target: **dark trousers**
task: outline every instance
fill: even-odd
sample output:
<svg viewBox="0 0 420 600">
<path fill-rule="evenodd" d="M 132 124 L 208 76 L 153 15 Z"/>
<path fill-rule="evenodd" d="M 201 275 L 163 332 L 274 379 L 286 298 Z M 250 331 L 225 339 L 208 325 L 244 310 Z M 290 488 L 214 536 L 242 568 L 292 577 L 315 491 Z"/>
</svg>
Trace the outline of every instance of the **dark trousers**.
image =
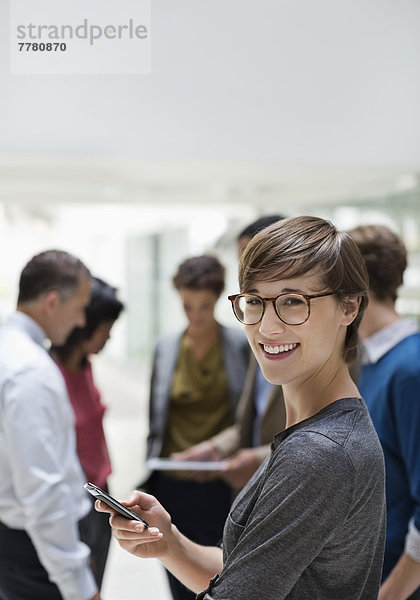
<svg viewBox="0 0 420 600">
<path fill-rule="evenodd" d="M 49 580 L 48 573 L 39 560 L 37 553 L 31 540 L 26 531 L 8 528 L 0 522 L 0 600 L 62 600 L 62 596 L 57 586 Z M 93 511 L 79 522 L 80 539 L 90 547 L 91 539 L 97 528 L 95 518 L 97 511 Z M 106 561 L 109 544 L 108 538 L 106 554 L 102 561 Z M 105 517 L 108 532 L 111 530 Z M 102 549 L 99 556 L 103 557 Z M 103 570 L 105 566 L 105 562 L 103 562 Z"/>
<path fill-rule="evenodd" d="M 62 597 L 56 585 L 49 580 L 47 572 L 40 562 L 32 542 L 26 532 L 22 530 L 10 529 L 0 525 L 0 600 L 62 600 Z"/>
<path fill-rule="evenodd" d="M 213 546 L 219 544 L 222 540 L 224 524 L 229 511 L 232 499 L 232 489 L 222 481 L 218 480 L 202 483 L 180 480 L 155 472 L 148 482 L 147 491 L 153 494 L 170 514 L 173 522 L 183 534 L 199 544 Z M 185 587 L 173 576 L 167 571 L 171 591 L 174 600 L 192 600 L 197 596 Z"/>
</svg>

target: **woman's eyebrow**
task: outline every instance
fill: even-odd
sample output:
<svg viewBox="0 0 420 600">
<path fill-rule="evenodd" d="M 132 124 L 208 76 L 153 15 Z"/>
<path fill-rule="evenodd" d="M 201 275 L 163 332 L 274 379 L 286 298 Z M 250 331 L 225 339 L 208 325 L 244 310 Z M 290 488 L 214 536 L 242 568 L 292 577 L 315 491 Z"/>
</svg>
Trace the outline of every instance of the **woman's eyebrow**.
<svg viewBox="0 0 420 600">
<path fill-rule="evenodd" d="M 283 288 L 280 294 L 287 293 L 307 294 L 309 293 L 309 292 L 301 290 L 302 289 L 287 288 Z M 253 288 L 253 289 L 248 290 L 244 293 L 257 294 L 261 294 L 257 288 Z"/>
<path fill-rule="evenodd" d="M 311 293 L 310 292 L 302 290 L 302 289 L 284 288 L 283 291 L 283 293 L 293 293 L 305 295 L 309 293 Z"/>
</svg>

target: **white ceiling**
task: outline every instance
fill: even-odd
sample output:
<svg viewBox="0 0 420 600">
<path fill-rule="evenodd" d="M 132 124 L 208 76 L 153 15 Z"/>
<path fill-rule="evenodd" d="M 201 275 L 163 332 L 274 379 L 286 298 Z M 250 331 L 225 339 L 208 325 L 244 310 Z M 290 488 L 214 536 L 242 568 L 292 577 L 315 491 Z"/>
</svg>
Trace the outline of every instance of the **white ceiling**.
<svg viewBox="0 0 420 600">
<path fill-rule="evenodd" d="M 420 170 L 420 4 L 417 0 L 285 0 L 176 0 L 152 0 L 152 73 L 148 75 L 48 75 L 9 75 L 7 50 L 8 30 L 7 1 L 0 0 L 0 200 L 33 202 L 48 201 L 190 201 L 275 203 L 347 198 L 388 192 L 415 183 L 412 174 Z"/>
<path fill-rule="evenodd" d="M 288 212 L 300 205 L 304 206 L 312 202 L 348 202 L 414 189 L 418 184 L 418 177 L 400 167 L 362 167 L 314 165 L 290 165 L 267 163 L 220 161 L 145 161 L 140 159 L 103 157 L 87 161 L 82 158 L 24 157 L 17 160 L 0 159 L 0 201 L 37 204 L 62 202 L 81 203 L 152 203 L 157 201 L 171 203 L 242 203 L 256 204 L 260 209 L 281 208 Z"/>
</svg>

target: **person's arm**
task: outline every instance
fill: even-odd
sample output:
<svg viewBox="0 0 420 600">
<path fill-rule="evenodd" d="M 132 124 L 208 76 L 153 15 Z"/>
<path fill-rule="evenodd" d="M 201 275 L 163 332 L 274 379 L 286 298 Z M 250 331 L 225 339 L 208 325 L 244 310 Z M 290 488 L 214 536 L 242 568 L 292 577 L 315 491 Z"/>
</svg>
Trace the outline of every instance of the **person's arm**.
<svg viewBox="0 0 420 600">
<path fill-rule="evenodd" d="M 404 553 L 399 560 L 387 578 L 382 585 L 378 596 L 378 600 L 405 600 L 411 596 L 420 586 L 420 562 L 414 560 L 409 555 Z"/>
<path fill-rule="evenodd" d="M 153 454 L 153 450 L 156 438 L 158 437 L 158 428 L 156 424 L 156 420 L 154 402 L 155 389 L 157 374 L 157 354 L 158 352 L 157 347 L 155 347 L 152 361 L 150 378 L 148 402 L 148 408 L 149 428 L 146 443 L 146 456 L 149 457 Z"/>
<path fill-rule="evenodd" d="M 221 572 L 223 567 L 222 550 L 218 547 L 203 546 L 195 543 L 179 532 L 175 526 L 172 526 L 172 537 L 171 550 L 166 556 L 161 559 L 162 564 L 178 579 L 188 588 L 194 592 L 198 593 L 207 587 L 212 577 Z"/>
<path fill-rule="evenodd" d="M 415 501 L 412 518 L 409 524 L 404 551 L 397 563 L 381 586 L 379 600 L 406 600 L 416 590 L 420 587 L 420 529 L 415 525 L 420 522 L 420 456 L 418 450 L 418 441 L 420 437 L 420 406 L 418 400 L 418 391 L 420 387 L 420 374 L 408 377 L 399 372 L 393 387 L 396 407 L 393 409 L 405 470 L 408 475 L 411 498 Z"/>
<path fill-rule="evenodd" d="M 203 597 L 221 600 L 228 598 L 279 600 L 285 599 L 301 576 L 302 570 L 316 558 L 334 530 L 341 528 L 348 512 L 353 492 L 354 469 L 345 456 L 339 466 L 331 463 L 323 448 L 318 452 L 312 448 L 309 454 L 305 439 L 298 452 L 293 446 L 294 459 L 298 458 L 291 469 L 283 469 L 283 463 L 290 463 L 290 453 L 286 443 L 284 450 L 284 461 L 269 467 L 261 489 L 257 480 L 254 484 L 258 498 L 250 513 L 247 503 L 243 508 L 239 502 L 233 509 L 232 518 L 228 517 L 231 528 L 237 531 L 236 540 L 228 555 L 224 565 L 221 548 L 199 546 L 183 536 L 171 522 L 170 517 L 153 496 L 137 492 L 133 493 L 127 504 L 149 522 L 151 526 L 148 530 L 141 524 L 116 516 L 110 517 L 114 535 L 123 548 L 139 557 L 156 557 L 183 583 L 195 592 L 202 590 L 213 580 Z M 102 504 L 98 510 L 113 512 Z M 313 473 L 307 467 L 317 466 Z"/>
<path fill-rule="evenodd" d="M 213 444 L 211 439 L 209 439 L 192 446 L 186 450 L 179 452 L 175 452 L 170 455 L 173 460 L 192 461 L 218 461 L 222 459 L 222 455 L 221 455 Z"/>
<path fill-rule="evenodd" d="M 13 476 L 13 484 L 17 502 L 24 516 L 20 526 L 26 530 L 34 545 L 38 556 L 52 581 L 57 585 L 64 600 L 87 600 L 98 598 L 96 585 L 89 564 L 90 551 L 88 547 L 80 541 L 78 527 L 78 511 L 81 506 L 74 506 L 74 495 L 71 488 L 78 484 L 82 487 L 81 471 L 75 451 L 74 441 L 68 431 L 64 431 L 62 427 L 71 427 L 71 406 L 63 405 L 63 399 L 57 397 L 57 389 L 53 387 L 57 381 L 50 382 L 51 372 L 35 369 L 22 373 L 7 384 L 4 389 L 5 405 L 3 419 L 6 447 Z M 70 411 L 67 422 L 66 410 Z M 83 502 L 83 491 L 79 496 Z M 87 507 L 90 501 L 86 497 Z"/>
<path fill-rule="evenodd" d="M 194 543 L 181 533 L 172 522 L 170 516 L 167 512 L 153 496 L 135 490 L 124 504 L 144 518 L 149 523 L 150 527 L 146 529 L 143 524 L 120 517 L 110 508 L 102 502 L 96 502 L 95 507 L 98 511 L 111 513 L 110 523 L 113 529 L 113 534 L 122 548 L 134 555 L 143 558 L 158 558 L 167 569 L 187 587 L 197 593 L 206 588 L 211 578 L 222 570 L 222 550 L 218 547 L 207 547 Z"/>
<path fill-rule="evenodd" d="M 237 414 L 235 424 L 227 428 L 218 434 L 212 437 L 210 440 L 213 446 L 221 457 L 222 459 L 230 456 L 240 449 L 241 441 L 241 424 L 238 419 L 238 415 Z"/>
<path fill-rule="evenodd" d="M 176 461 L 208 461 L 212 462 L 216 461 L 220 461 L 222 457 L 209 439 L 190 447 L 186 450 L 179 452 L 175 452 L 170 455 L 171 458 Z M 190 471 L 190 475 L 195 481 L 203 483 L 212 479 L 214 474 L 213 472 L 197 471 Z"/>
<path fill-rule="evenodd" d="M 193 446 L 181 452 L 175 452 L 170 455 L 173 460 L 192 461 L 208 461 L 212 462 L 217 461 L 221 461 L 224 457 L 223 453 L 219 451 L 214 442 L 214 438 L 210 438 Z M 205 482 L 211 480 L 213 477 L 213 472 L 197 471 L 195 472 L 189 472 L 196 482 Z M 236 426 L 235 425 L 226 429 L 222 433 L 228 432 L 228 438 L 231 437 L 231 433 L 232 431 L 235 437 Z"/>
</svg>

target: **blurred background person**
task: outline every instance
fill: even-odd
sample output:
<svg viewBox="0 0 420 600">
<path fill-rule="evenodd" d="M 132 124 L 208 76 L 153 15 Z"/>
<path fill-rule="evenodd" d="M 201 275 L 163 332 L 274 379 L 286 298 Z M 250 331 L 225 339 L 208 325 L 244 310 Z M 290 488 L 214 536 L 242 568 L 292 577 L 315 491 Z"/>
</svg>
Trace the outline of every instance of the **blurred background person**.
<svg viewBox="0 0 420 600">
<path fill-rule="evenodd" d="M 284 428 L 285 422 L 285 412 L 281 386 L 273 385 L 266 380 L 253 355 L 251 354 L 245 383 L 238 406 L 233 425 L 210 439 L 174 456 L 177 460 L 219 460 L 230 457 L 222 473 L 222 477 L 236 490 L 241 489 L 269 454 L 273 436 Z M 237 243 L 238 255 L 242 254 L 250 240 L 264 228 L 285 218 L 277 214 L 261 217 L 243 228 L 237 236 Z M 197 478 L 201 479 L 206 476 L 198 473 Z"/>
<path fill-rule="evenodd" d="M 202 255 L 190 258 L 181 263 L 173 279 L 174 285 L 180 296 L 188 323 L 186 329 L 178 333 L 161 337 L 155 348 L 150 394 L 150 429 L 148 440 L 147 457 L 169 457 L 175 452 L 180 452 L 216 434 L 232 425 L 237 405 L 245 380 L 249 356 L 249 348 L 242 330 L 222 326 L 216 319 L 214 313 L 217 302 L 224 288 L 225 268 L 215 256 Z M 232 498 L 231 488 L 219 478 L 204 482 L 194 481 L 194 474 L 188 471 L 162 472 L 155 471 L 141 487 L 156 496 L 170 511 L 173 522 L 197 542 L 206 545 L 216 544 L 220 541 Z M 171 591 L 175 600 L 192 599 L 196 596 L 168 572 Z"/>
<path fill-rule="evenodd" d="M 397 291 L 402 284 L 407 262 L 406 248 L 398 236 L 386 227 L 378 225 L 358 226 L 350 232 L 357 244 L 365 261 L 370 281 L 369 303 L 363 317 L 359 330 L 363 345 L 362 361 L 358 386 L 369 410 L 383 448 L 386 468 L 387 520 L 386 545 L 382 584 L 378 600 L 403 600 L 420 598 L 420 404 L 420 336 L 416 319 L 401 318 L 396 309 Z"/>
<path fill-rule="evenodd" d="M 85 309 L 90 299 L 91 279 L 89 271 L 79 259 L 64 251 L 48 250 L 33 257 L 21 271 L 17 310 L 0 329 L 0 596 L 4 600 L 79 600 L 100 599 L 89 564 L 90 550 L 83 542 L 83 521 L 91 509 L 91 504 L 83 488 L 84 477 L 76 451 L 73 413 L 63 377 L 46 350 L 47 341 L 61 345 L 75 326 L 83 327 L 85 323 Z"/>
<path fill-rule="evenodd" d="M 117 298 L 116 288 L 96 277 L 92 281 L 91 299 L 86 309 L 86 325 L 74 329 L 63 346 L 53 346 L 52 355 L 58 365 L 66 383 L 67 389 L 74 412 L 78 455 L 87 481 L 91 482 L 103 489 L 108 490 L 107 479 L 111 472 L 111 464 L 103 427 L 103 420 L 106 407 L 102 404 L 100 393 L 94 382 L 90 356 L 97 354 L 103 349 L 109 339 L 112 328 L 124 307 L 122 302 Z M 101 588 L 110 542 L 110 530 L 107 519 L 92 509 L 86 523 L 86 538 L 90 546 L 92 569 L 99 589 Z"/>
<path fill-rule="evenodd" d="M 265 215 L 259 218 L 245 226 L 239 233 L 236 238 L 238 254 L 240 257 L 248 244 L 253 237 L 259 232 L 265 228 L 285 218 L 284 216 L 277 214 L 273 214 L 271 215 Z"/>
</svg>

